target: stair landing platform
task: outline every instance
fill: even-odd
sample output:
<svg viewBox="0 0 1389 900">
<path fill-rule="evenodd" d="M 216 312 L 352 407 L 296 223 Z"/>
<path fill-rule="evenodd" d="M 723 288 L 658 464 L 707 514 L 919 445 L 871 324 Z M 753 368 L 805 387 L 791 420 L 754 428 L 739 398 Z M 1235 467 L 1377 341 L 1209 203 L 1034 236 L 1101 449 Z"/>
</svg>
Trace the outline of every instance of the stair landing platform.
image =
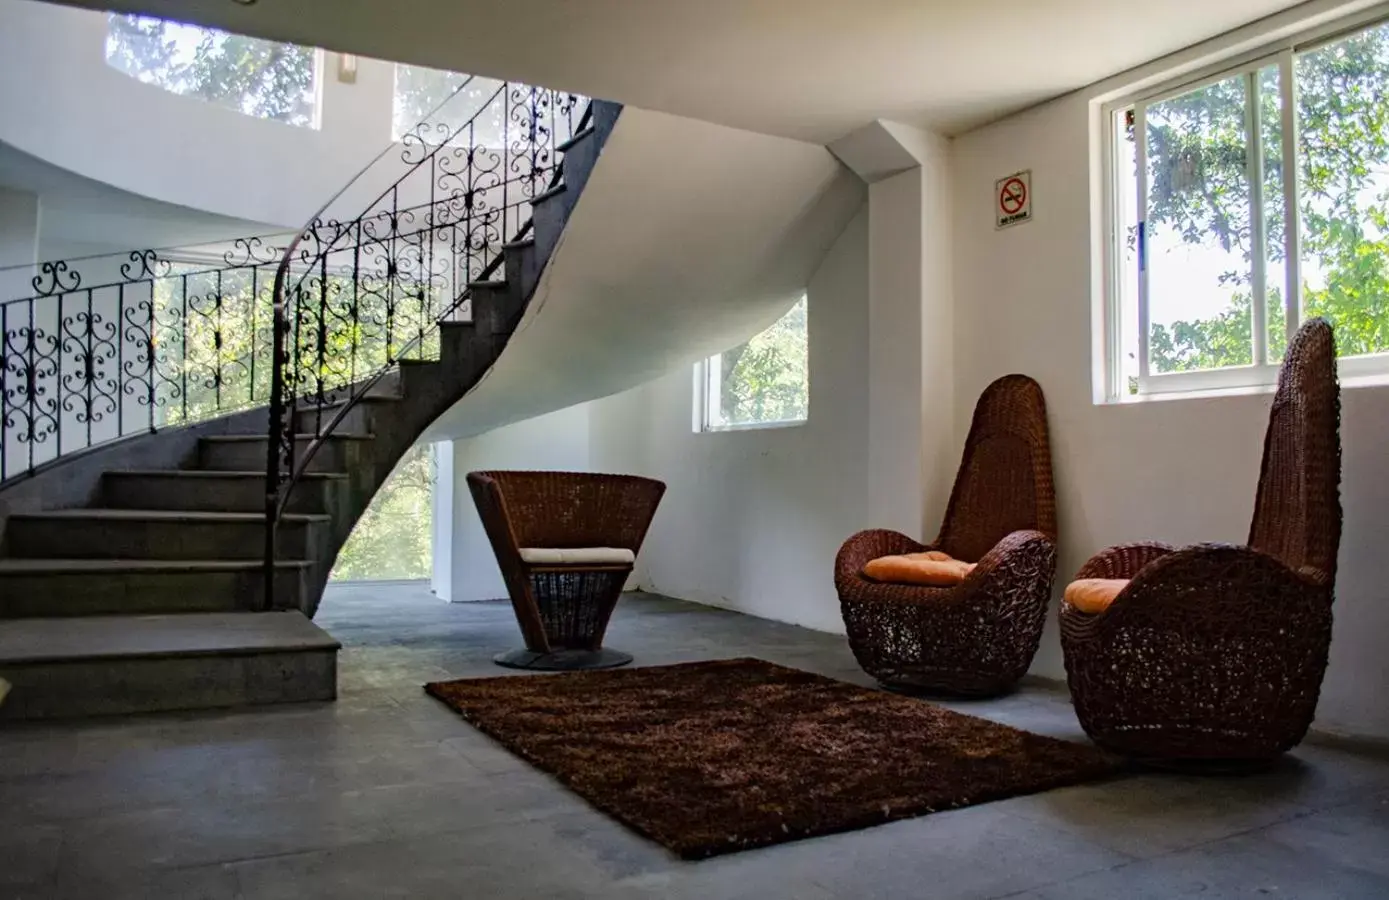
<svg viewBox="0 0 1389 900">
<path fill-rule="evenodd" d="M 228 707 L 335 699 L 336 693 L 336 656 L 340 643 L 296 611 L 13 619 L 0 622 L 0 675 L 14 686 L 0 709 L 0 721 Z"/>
</svg>

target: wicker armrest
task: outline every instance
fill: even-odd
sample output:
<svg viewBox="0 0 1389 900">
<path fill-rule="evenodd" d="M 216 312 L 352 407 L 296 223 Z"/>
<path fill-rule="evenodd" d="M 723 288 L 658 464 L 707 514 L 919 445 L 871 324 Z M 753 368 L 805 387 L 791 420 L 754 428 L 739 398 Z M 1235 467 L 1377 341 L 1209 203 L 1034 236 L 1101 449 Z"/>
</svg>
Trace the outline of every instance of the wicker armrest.
<svg viewBox="0 0 1389 900">
<path fill-rule="evenodd" d="M 895 531 L 884 529 L 873 529 L 859 532 L 848 539 L 841 547 L 835 560 L 835 574 L 837 579 L 847 577 L 858 578 L 866 564 L 872 560 L 885 556 L 922 552 L 931 548 Z"/>
<path fill-rule="evenodd" d="M 1043 564 L 1049 562 L 1054 569 L 1055 548 L 1052 541 L 1042 532 L 1033 530 L 1018 530 L 1006 536 L 978 561 L 974 570 L 964 583 L 970 585 L 998 578 L 1006 574 L 1011 577 L 1014 566 L 1021 557 L 1026 556 Z"/>
<path fill-rule="evenodd" d="M 1246 627 L 1260 630 L 1272 626 L 1292 632 L 1306 614 L 1318 621 L 1329 608 L 1325 595 L 1329 588 L 1307 573 L 1293 571 L 1275 557 L 1246 546 L 1225 544 L 1201 544 L 1169 552 L 1142 569 L 1102 615 L 1087 616 L 1071 608 L 1063 608 L 1063 619 L 1081 620 L 1110 621 L 1117 626 L 1178 624 L 1185 631 L 1205 631 L 1215 636 Z"/>
<path fill-rule="evenodd" d="M 1112 546 L 1091 557 L 1076 574 L 1073 580 L 1088 579 L 1133 579 L 1148 565 L 1176 551 L 1175 547 L 1162 543 L 1151 542 Z"/>
</svg>

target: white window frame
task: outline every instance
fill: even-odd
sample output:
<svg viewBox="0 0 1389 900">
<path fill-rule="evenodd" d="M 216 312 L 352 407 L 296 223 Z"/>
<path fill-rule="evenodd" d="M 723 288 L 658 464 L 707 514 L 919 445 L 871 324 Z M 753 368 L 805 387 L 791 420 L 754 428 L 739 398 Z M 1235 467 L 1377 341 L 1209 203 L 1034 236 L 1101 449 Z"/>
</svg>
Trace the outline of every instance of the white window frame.
<svg viewBox="0 0 1389 900">
<path fill-rule="evenodd" d="M 722 368 L 722 353 L 717 353 L 694 364 L 693 402 L 694 412 L 692 427 L 696 433 L 710 433 L 789 428 L 805 425 L 809 417 L 808 403 L 806 417 L 741 423 L 729 423 L 724 420 L 721 408 L 721 386 L 718 381 Z M 802 294 L 807 306 L 808 315 L 808 294 Z M 809 346 L 807 342 L 807 368 L 809 365 Z"/>
<path fill-rule="evenodd" d="M 1262 129 L 1258 127 L 1259 71 L 1272 65 L 1279 66 L 1284 204 L 1285 318 L 1289 340 L 1302 322 L 1301 238 L 1295 57 L 1389 21 L 1388 3 L 1268 43 L 1255 50 L 1235 55 L 1194 72 L 1108 102 L 1101 106 L 1104 254 L 1105 321 L 1104 326 L 1106 401 L 1124 402 L 1157 396 L 1235 389 L 1266 388 L 1276 384 L 1280 364 L 1268 361 L 1266 286 L 1268 256 L 1263 214 Z M 1246 126 L 1251 210 L 1260 214 L 1251 215 L 1251 268 L 1253 364 L 1187 372 L 1159 373 L 1150 372 L 1146 220 L 1148 180 L 1145 112 L 1148 106 L 1242 75 L 1246 84 Z M 1124 309 L 1123 287 L 1125 243 L 1122 181 L 1120 167 L 1121 115 L 1133 109 L 1137 168 L 1138 274 L 1137 309 Z M 1342 377 L 1389 377 L 1389 352 L 1337 359 Z M 1126 317 L 1138 317 L 1138 392 L 1130 395 L 1123 370 L 1123 336 Z"/>
</svg>

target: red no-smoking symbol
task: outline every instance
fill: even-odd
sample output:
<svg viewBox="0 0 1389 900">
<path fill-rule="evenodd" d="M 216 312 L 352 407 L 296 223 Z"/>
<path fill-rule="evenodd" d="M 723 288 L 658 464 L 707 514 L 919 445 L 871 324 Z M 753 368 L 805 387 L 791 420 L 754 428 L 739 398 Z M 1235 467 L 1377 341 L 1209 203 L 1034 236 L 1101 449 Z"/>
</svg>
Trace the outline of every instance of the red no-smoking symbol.
<svg viewBox="0 0 1389 900">
<path fill-rule="evenodd" d="M 1000 191 L 999 200 L 1001 209 L 1008 215 L 1016 214 L 1022 210 L 1027 200 L 1027 188 L 1024 182 L 1018 177 L 1012 177 L 1005 181 Z"/>
</svg>

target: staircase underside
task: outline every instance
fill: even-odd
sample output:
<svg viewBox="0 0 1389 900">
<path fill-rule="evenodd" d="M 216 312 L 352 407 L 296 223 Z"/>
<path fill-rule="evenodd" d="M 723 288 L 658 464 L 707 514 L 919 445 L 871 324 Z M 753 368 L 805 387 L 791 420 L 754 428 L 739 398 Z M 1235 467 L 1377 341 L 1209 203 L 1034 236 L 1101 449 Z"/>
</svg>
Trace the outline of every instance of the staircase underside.
<svg viewBox="0 0 1389 900">
<path fill-rule="evenodd" d="M 864 184 L 822 146 L 626 107 L 606 143 L 506 353 L 471 393 L 430 427 L 427 439 L 463 438 L 632 388 L 743 342 L 780 318 L 800 297 L 826 253 L 864 203 Z"/>
</svg>

